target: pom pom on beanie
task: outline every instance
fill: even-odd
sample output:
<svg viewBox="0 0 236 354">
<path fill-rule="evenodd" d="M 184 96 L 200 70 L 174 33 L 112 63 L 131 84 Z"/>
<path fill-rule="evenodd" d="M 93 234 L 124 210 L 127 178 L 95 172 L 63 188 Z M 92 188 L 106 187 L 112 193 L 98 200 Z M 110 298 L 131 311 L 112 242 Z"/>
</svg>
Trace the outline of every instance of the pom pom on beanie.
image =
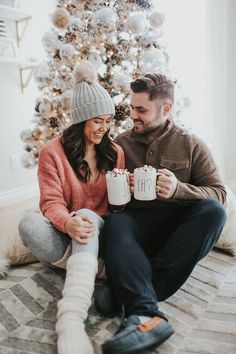
<svg viewBox="0 0 236 354">
<path fill-rule="evenodd" d="M 84 81 L 89 82 L 87 83 L 92 83 L 97 81 L 97 73 L 93 65 L 88 61 L 85 61 L 75 66 L 74 71 L 74 79 L 76 83 L 78 83 Z"/>
</svg>

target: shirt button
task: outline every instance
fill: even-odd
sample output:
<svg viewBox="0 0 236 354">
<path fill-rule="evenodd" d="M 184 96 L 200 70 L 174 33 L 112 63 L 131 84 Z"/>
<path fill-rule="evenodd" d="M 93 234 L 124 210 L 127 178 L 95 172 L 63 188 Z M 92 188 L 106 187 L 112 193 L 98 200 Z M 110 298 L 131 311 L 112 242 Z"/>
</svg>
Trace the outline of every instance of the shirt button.
<svg viewBox="0 0 236 354">
<path fill-rule="evenodd" d="M 153 155 L 153 151 L 149 151 L 149 155 L 152 156 Z"/>
<path fill-rule="evenodd" d="M 175 169 L 176 167 L 176 163 L 173 163 L 171 166 L 172 169 Z"/>
</svg>

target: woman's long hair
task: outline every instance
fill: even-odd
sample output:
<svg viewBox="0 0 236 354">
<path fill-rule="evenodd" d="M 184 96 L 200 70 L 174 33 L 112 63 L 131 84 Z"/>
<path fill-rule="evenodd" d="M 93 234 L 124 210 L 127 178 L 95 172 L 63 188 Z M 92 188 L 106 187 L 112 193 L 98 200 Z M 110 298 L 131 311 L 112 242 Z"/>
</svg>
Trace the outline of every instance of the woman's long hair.
<svg viewBox="0 0 236 354">
<path fill-rule="evenodd" d="M 88 163 L 84 160 L 86 147 L 84 137 L 84 128 L 87 121 L 72 125 L 64 131 L 61 140 L 61 142 L 68 160 L 77 177 L 82 181 L 86 182 L 90 180 L 91 172 Z M 95 145 L 97 164 L 97 168 L 99 171 L 106 170 L 104 171 L 111 170 L 116 166 L 117 156 L 117 151 L 108 134 L 107 131 L 105 135 L 104 135 L 100 144 Z"/>
</svg>

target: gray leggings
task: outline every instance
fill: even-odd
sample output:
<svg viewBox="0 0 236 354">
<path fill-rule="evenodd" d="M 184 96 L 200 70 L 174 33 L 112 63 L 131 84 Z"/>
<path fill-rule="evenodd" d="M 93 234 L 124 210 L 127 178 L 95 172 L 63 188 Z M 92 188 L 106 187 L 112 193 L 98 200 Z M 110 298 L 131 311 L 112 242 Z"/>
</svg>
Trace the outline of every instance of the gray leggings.
<svg viewBox="0 0 236 354">
<path fill-rule="evenodd" d="M 18 228 L 20 236 L 24 245 L 43 263 L 49 265 L 62 259 L 71 241 L 72 241 L 72 253 L 79 252 L 79 251 L 93 253 L 97 258 L 98 254 L 98 238 L 101 228 L 103 227 L 104 221 L 98 214 L 88 209 L 80 209 L 75 217 L 83 215 L 87 216 L 92 220 L 96 227 L 96 232 L 94 236 L 90 238 L 87 245 L 80 245 L 75 241 L 71 239 L 68 235 L 61 232 L 55 228 L 49 220 L 40 213 L 34 212 L 27 215 L 20 221 Z"/>
</svg>

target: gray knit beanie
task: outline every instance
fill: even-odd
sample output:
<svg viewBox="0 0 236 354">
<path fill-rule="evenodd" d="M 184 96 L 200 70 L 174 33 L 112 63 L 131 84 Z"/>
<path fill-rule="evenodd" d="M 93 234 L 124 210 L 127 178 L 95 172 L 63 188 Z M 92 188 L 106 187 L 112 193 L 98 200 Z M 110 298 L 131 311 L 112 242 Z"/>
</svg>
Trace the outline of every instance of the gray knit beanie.
<svg viewBox="0 0 236 354">
<path fill-rule="evenodd" d="M 72 124 L 76 124 L 102 115 L 115 114 L 115 109 L 114 104 L 110 96 L 106 90 L 97 82 L 97 74 L 92 64 L 87 61 L 85 61 L 75 67 L 74 72 L 75 86 L 74 86 L 72 103 L 71 107 L 72 119 Z"/>
</svg>

